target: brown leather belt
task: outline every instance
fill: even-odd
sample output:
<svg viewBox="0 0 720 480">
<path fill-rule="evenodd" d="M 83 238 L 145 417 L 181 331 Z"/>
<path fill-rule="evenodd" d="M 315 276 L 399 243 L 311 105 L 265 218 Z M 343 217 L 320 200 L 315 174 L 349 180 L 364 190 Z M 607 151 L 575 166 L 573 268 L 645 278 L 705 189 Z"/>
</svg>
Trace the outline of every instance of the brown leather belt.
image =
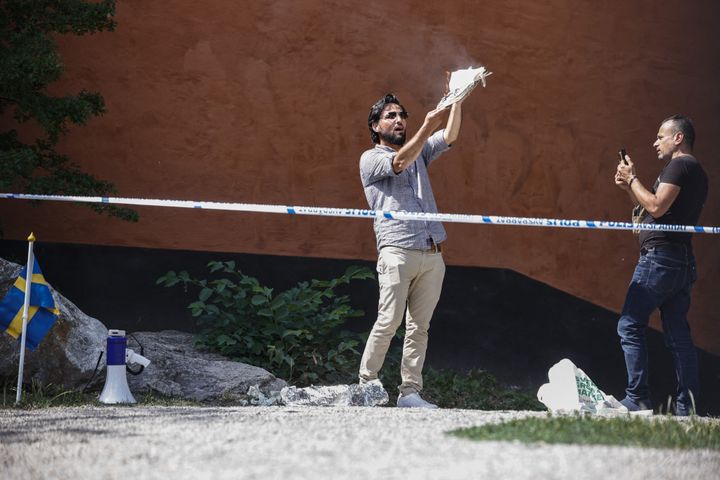
<svg viewBox="0 0 720 480">
<path fill-rule="evenodd" d="M 442 252 L 442 248 L 441 244 L 437 244 L 433 242 L 435 241 L 430 240 L 430 248 L 429 248 L 424 251 L 431 253 L 440 253 Z"/>
</svg>

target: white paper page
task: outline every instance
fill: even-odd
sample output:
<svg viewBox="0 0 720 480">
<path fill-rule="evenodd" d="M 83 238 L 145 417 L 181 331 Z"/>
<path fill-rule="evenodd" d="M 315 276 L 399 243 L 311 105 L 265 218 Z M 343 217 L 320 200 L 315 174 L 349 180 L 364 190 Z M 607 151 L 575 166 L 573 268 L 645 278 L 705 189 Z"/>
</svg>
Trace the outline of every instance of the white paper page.
<svg viewBox="0 0 720 480">
<path fill-rule="evenodd" d="M 488 71 L 482 66 L 477 68 L 471 68 L 463 69 L 452 72 L 449 82 L 449 91 L 438 103 L 437 108 L 443 108 L 451 105 L 465 98 L 476 87 L 478 83 L 482 83 L 484 88 L 486 85 L 486 78 L 493 73 Z"/>
</svg>

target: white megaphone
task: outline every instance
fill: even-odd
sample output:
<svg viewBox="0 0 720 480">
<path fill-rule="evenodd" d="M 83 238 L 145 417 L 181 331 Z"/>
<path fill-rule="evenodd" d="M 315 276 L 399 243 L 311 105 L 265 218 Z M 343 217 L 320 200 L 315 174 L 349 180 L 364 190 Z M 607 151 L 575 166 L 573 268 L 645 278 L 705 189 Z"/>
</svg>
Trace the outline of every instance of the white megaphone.
<svg viewBox="0 0 720 480">
<path fill-rule="evenodd" d="M 127 342 L 124 330 L 109 329 L 108 333 L 106 355 L 106 361 L 107 367 L 105 384 L 99 398 L 99 402 L 107 404 L 130 403 L 137 403 L 129 389 L 126 374 L 126 363 L 137 363 L 146 368 L 150 363 L 150 360 L 136 353 L 131 349 L 126 348 Z"/>
</svg>

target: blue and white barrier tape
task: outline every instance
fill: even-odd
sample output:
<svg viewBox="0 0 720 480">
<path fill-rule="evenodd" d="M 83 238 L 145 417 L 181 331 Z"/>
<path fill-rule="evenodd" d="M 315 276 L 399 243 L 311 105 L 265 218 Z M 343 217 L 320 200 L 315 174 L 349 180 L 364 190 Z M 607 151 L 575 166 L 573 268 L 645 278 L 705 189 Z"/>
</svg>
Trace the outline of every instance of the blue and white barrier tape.
<svg viewBox="0 0 720 480">
<path fill-rule="evenodd" d="M 359 218 L 371 218 L 382 217 L 390 219 L 413 221 L 435 221 L 459 223 L 526 226 L 539 227 L 617 230 L 646 230 L 678 232 L 720 234 L 720 227 L 655 224 L 634 224 L 630 222 L 624 222 L 597 220 L 580 220 L 498 216 L 392 211 L 323 207 L 293 206 L 197 201 L 107 197 L 43 195 L 0 193 L 0 198 L 11 199 L 92 203 L 201 209 L 267 213 L 273 213 L 320 216 Z"/>
</svg>

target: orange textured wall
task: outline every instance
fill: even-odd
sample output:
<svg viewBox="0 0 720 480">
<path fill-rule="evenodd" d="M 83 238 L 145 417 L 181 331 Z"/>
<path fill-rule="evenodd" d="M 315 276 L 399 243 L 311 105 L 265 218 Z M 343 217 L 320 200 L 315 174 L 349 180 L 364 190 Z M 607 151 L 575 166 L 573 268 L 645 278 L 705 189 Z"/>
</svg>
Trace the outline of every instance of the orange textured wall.
<svg viewBox="0 0 720 480">
<path fill-rule="evenodd" d="M 446 71 L 483 64 L 494 72 L 486 90 L 477 89 L 464 104 L 464 122 L 457 147 L 430 171 L 441 212 L 583 219 L 628 220 L 630 208 L 626 195 L 612 184 L 616 149 L 625 146 L 637 164 L 640 180 L 650 185 L 662 166 L 651 147 L 660 119 L 679 111 L 694 118 L 698 135 L 696 153 L 711 177 L 711 193 L 701 223 L 719 226 L 720 147 L 715 140 L 720 122 L 720 99 L 715 82 L 720 75 L 720 3 L 713 0 L 693 2 L 680 8 L 660 8 L 651 2 L 531 1 L 353 2 L 315 0 L 232 2 L 224 0 L 154 2 L 119 0 L 117 32 L 59 39 L 67 73 L 53 89 L 56 93 L 98 89 L 105 96 L 108 114 L 72 131 L 60 147 L 86 170 L 116 184 L 122 196 L 366 208 L 356 166 L 361 152 L 371 146 L 365 124 L 369 106 L 386 91 L 395 92 L 410 111 L 413 130 L 441 96 Z M 83 207 L 58 203 L 32 208 L 24 202 L 5 200 L 0 207 L 6 238 L 21 239 L 34 229 L 41 241 L 343 258 L 373 259 L 376 253 L 370 221 L 152 208 L 139 208 L 141 223 L 130 224 L 98 216 Z M 446 258 L 449 264 L 510 268 L 615 311 L 619 311 L 638 252 L 630 233 L 450 224 Z M 699 346 L 720 355 L 719 295 L 720 237 L 699 234 L 695 241 L 701 277 L 695 291 L 691 320 Z"/>
</svg>

